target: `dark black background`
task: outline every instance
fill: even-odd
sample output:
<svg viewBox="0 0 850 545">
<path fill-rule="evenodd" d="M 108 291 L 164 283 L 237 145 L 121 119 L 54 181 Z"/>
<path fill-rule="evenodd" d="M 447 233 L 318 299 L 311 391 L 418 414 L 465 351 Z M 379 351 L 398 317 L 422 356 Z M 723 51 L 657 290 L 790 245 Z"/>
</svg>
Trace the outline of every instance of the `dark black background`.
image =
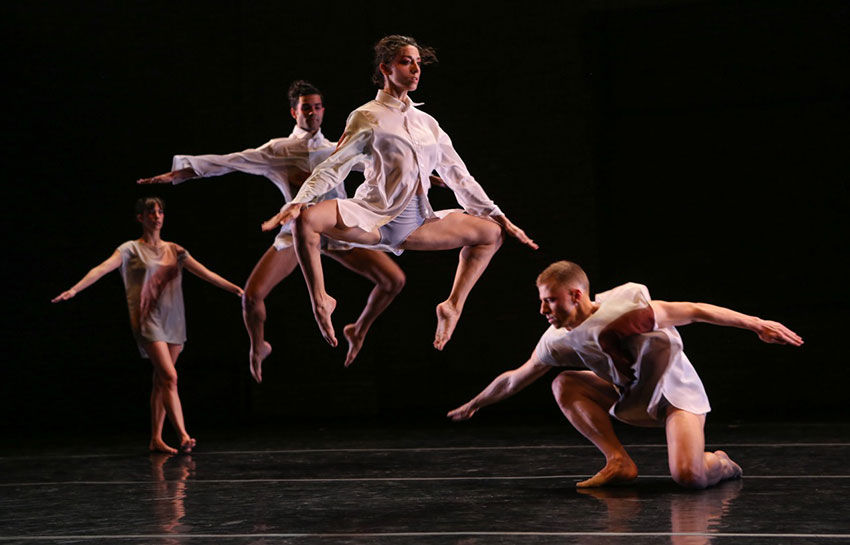
<svg viewBox="0 0 850 545">
<path fill-rule="evenodd" d="M 264 422 L 283 427 L 308 422 L 438 420 L 502 371 L 524 362 L 546 325 L 537 313 L 536 273 L 553 260 L 568 258 L 586 266 L 595 292 L 628 281 L 646 283 L 657 299 L 707 301 L 784 322 L 807 340 L 801 349 L 764 345 L 750 332 L 696 324 L 682 329 L 687 352 L 704 379 L 718 419 L 840 418 L 846 402 L 847 221 L 848 3 L 776 1 L 726 2 L 638 0 L 625 2 L 483 2 L 421 3 L 417 8 L 254 1 L 231 2 L 228 7 L 156 2 L 4 3 L 2 10 L 5 66 L 3 142 L 4 214 L 2 422 L 6 430 L 146 429 L 150 366 L 140 358 L 129 330 L 120 275 L 113 273 L 65 304 L 48 302 L 139 231 L 131 210 L 136 197 L 157 193 L 168 203 L 164 237 L 186 246 L 199 261 L 240 285 L 273 238 L 258 226 L 282 205 L 279 191 L 265 179 L 239 174 L 155 188 L 135 186 L 135 179 L 167 171 L 173 154 L 225 153 L 259 145 L 292 130 L 285 90 L 292 79 L 307 78 L 326 92 L 325 135 L 336 141 L 349 111 L 372 98 L 371 45 L 386 33 L 406 33 L 437 49 L 440 63 L 425 68 L 416 99 L 441 122 L 473 174 L 513 220 L 542 246 L 536 253 L 508 240 L 474 290 L 452 341 L 443 353 L 433 350 L 434 308 L 449 292 L 458 252 L 406 253 L 398 261 L 409 277 L 406 289 L 374 326 L 354 367 L 343 370 L 344 348 L 329 349 L 314 324 L 302 279 L 297 272 L 270 294 L 267 334 L 275 350 L 266 363 L 264 385 L 255 386 L 247 371 L 247 344 L 238 299 L 187 274 L 184 283 L 190 337 L 179 363 L 181 393 L 190 429 Z M 483 421 L 560 419 L 545 379 L 514 399 L 479 415 Z M 337 330 L 357 317 L 371 285 L 327 260 L 327 289 L 338 299 Z M 436 208 L 455 206 L 450 193 L 437 188 L 430 193 Z"/>
</svg>

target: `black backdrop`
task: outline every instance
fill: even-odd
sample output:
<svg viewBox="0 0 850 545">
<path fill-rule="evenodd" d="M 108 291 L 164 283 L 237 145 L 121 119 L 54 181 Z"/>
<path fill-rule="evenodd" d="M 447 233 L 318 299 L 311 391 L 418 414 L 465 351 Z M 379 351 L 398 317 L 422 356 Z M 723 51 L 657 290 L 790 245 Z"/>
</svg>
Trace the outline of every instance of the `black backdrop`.
<svg viewBox="0 0 850 545">
<path fill-rule="evenodd" d="M 474 290 L 454 338 L 443 353 L 431 349 L 435 305 L 449 293 L 457 252 L 405 253 L 398 261 L 409 277 L 406 289 L 375 325 L 355 366 L 343 370 L 344 349 L 326 347 L 313 321 L 300 274 L 288 278 L 268 299 L 267 337 L 274 346 L 262 386 L 253 385 L 247 371 L 247 343 L 236 298 L 189 275 L 184 280 L 190 338 L 178 366 L 188 423 L 220 427 L 261 420 L 283 426 L 315 421 L 435 419 L 476 392 L 499 372 L 524 361 L 547 324 L 538 316 L 534 276 L 548 263 L 565 257 L 585 265 L 597 290 L 628 281 L 644 282 L 658 299 L 708 301 L 785 322 L 808 341 L 802 349 L 763 345 L 749 332 L 696 325 L 682 329 L 687 351 L 705 381 L 718 419 L 841 418 L 849 375 L 843 351 L 847 261 L 848 6 L 845 2 L 711 2 L 638 0 L 626 2 L 513 3 L 469 2 L 386 9 L 255 1 L 231 2 L 229 8 L 152 2 L 4 3 L 2 11 L 6 73 L 3 144 L 5 250 L 2 385 L 3 428 L 14 430 L 101 428 L 146 430 L 150 365 L 139 358 L 129 330 L 120 278 L 115 272 L 64 305 L 48 302 L 139 231 L 131 212 L 136 197 L 157 193 L 168 203 L 164 237 L 186 246 L 201 263 L 241 284 L 273 238 L 258 228 L 282 203 L 273 184 L 241 173 L 168 187 L 138 187 L 134 179 L 168 170 L 173 153 L 221 153 L 252 147 L 292 130 L 285 90 L 292 79 L 307 78 L 326 92 L 325 134 L 337 140 L 349 111 L 371 98 L 371 45 L 384 34 L 405 33 L 437 48 L 440 63 L 425 68 L 421 88 L 412 96 L 441 121 L 470 169 L 497 203 L 542 246 L 536 253 L 508 241 Z M 368 282 L 327 261 L 328 290 L 339 300 L 336 329 L 355 319 L 370 288 Z M 559 418 L 545 380 L 511 401 L 480 415 L 486 422 L 517 415 L 534 420 Z M 430 193 L 436 207 L 454 207 L 452 196 L 438 187 Z"/>
</svg>

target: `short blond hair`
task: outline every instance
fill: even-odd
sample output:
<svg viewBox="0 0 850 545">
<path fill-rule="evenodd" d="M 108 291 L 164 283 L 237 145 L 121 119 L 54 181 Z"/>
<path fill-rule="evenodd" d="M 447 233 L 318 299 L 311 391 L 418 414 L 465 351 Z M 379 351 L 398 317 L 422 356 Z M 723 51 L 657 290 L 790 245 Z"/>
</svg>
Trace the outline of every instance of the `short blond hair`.
<svg viewBox="0 0 850 545">
<path fill-rule="evenodd" d="M 550 265 L 539 274 L 536 281 L 537 285 L 551 284 L 553 283 L 560 286 L 573 286 L 581 288 L 585 293 L 589 293 L 589 280 L 584 270 L 578 264 L 565 260 L 561 260 Z"/>
</svg>

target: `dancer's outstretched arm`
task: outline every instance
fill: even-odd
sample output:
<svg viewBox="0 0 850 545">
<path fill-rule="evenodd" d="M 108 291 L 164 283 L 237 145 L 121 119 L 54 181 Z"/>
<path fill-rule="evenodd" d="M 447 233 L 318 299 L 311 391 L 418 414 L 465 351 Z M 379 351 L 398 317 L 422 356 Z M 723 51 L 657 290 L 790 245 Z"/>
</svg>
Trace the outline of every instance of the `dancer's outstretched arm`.
<svg viewBox="0 0 850 545">
<path fill-rule="evenodd" d="M 72 298 L 79 292 L 88 287 L 110 272 L 120 267 L 122 260 L 120 251 L 116 249 L 114 253 L 102 263 L 93 268 L 78 282 L 72 287 L 51 300 L 54 303 L 67 300 Z"/>
<path fill-rule="evenodd" d="M 534 249 L 538 249 L 538 245 L 520 228 L 514 224 L 503 214 L 501 210 L 487 195 L 483 188 L 468 171 L 465 165 L 454 148 L 449 137 L 444 131 L 440 130 L 438 137 L 438 145 L 440 152 L 438 163 L 435 168 L 440 177 L 441 183 L 453 191 L 459 203 L 469 214 L 484 216 L 488 216 L 501 225 L 506 234 L 517 239 L 522 243 Z"/>
<path fill-rule="evenodd" d="M 303 159 L 289 152 L 285 143 L 286 139 L 274 139 L 260 147 L 227 154 L 175 155 L 172 162 L 172 171 L 152 177 L 139 179 L 136 183 L 143 184 L 170 183 L 177 184 L 190 179 L 215 177 L 234 172 L 240 172 L 260 176 L 279 181 L 283 180 L 300 185 L 309 173 L 303 170 Z M 291 196 L 286 192 L 287 200 Z"/>
<path fill-rule="evenodd" d="M 243 289 L 208 269 L 203 265 L 191 256 L 187 256 L 184 262 L 184 267 L 190 272 L 202 279 L 220 288 L 235 294 L 241 297 L 243 294 Z"/>
<path fill-rule="evenodd" d="M 756 333 L 762 341 L 769 343 L 784 344 L 799 346 L 803 344 L 802 338 L 782 324 L 774 321 L 765 320 L 726 308 L 704 303 L 682 302 L 667 302 L 654 299 L 651 303 L 655 316 L 657 327 L 661 328 L 673 326 L 685 325 L 696 322 L 703 322 L 716 325 L 741 328 L 750 330 Z"/>
<path fill-rule="evenodd" d="M 453 420 L 457 421 L 469 419 L 482 407 L 496 403 L 513 395 L 525 388 L 544 375 L 551 367 L 539 361 L 533 354 L 526 363 L 515 369 L 503 373 L 497 377 L 480 393 L 467 403 L 449 412 L 447 416 Z"/>
<path fill-rule="evenodd" d="M 196 173 L 190 166 L 185 168 L 173 171 L 148 178 L 142 178 L 136 181 L 139 184 L 154 184 L 177 183 L 197 177 Z"/>
</svg>

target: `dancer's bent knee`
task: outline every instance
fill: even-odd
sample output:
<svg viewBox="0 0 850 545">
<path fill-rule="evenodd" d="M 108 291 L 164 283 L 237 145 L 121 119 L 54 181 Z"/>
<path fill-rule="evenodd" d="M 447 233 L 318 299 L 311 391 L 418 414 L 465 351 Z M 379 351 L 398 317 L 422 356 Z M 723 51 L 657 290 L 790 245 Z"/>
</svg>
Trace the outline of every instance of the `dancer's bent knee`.
<svg viewBox="0 0 850 545">
<path fill-rule="evenodd" d="M 689 488 L 699 489 L 707 487 L 707 482 L 705 477 L 703 468 L 695 467 L 691 463 L 682 464 L 678 464 L 670 466 L 671 475 L 674 481 L 681 486 Z"/>
<path fill-rule="evenodd" d="M 398 273 L 389 275 L 380 279 L 378 285 L 381 289 L 395 295 L 401 292 L 406 284 L 406 275 L 402 272 L 399 271 Z"/>
<path fill-rule="evenodd" d="M 560 404 L 562 400 L 572 399 L 578 396 L 574 395 L 585 385 L 570 371 L 564 371 L 556 376 L 551 385 L 553 395 Z"/>
</svg>

